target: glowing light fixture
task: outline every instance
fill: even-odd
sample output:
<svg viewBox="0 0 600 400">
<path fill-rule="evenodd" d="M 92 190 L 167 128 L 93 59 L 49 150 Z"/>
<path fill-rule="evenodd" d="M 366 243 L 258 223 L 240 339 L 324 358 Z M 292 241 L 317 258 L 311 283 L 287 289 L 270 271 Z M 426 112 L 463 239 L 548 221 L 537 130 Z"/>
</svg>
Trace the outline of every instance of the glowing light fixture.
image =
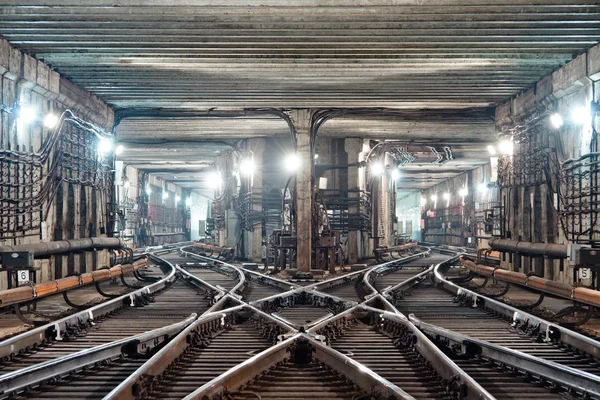
<svg viewBox="0 0 600 400">
<path fill-rule="evenodd" d="M 206 180 L 207 186 L 212 189 L 219 189 L 222 183 L 222 178 L 220 173 L 216 171 L 215 171 L 208 173 Z"/>
<path fill-rule="evenodd" d="M 165 191 L 162 194 L 162 199 L 164 200 L 168 199 L 169 195 L 169 193 Z"/>
<path fill-rule="evenodd" d="M 43 122 L 45 127 L 49 129 L 50 129 L 54 128 L 57 124 L 59 119 L 55 114 L 51 113 L 50 113 L 46 115 Z"/>
<path fill-rule="evenodd" d="M 398 169 L 393 169 L 391 175 L 392 180 L 397 181 L 400 177 L 400 173 Z"/>
<path fill-rule="evenodd" d="M 385 169 L 382 163 L 378 162 L 373 162 L 370 166 L 370 171 L 373 176 L 378 176 L 382 175 L 385 171 Z"/>
<path fill-rule="evenodd" d="M 447 192 L 443 194 L 443 198 L 446 200 L 449 200 L 450 198 L 450 193 Z"/>
<path fill-rule="evenodd" d="M 468 188 L 466 187 L 463 188 L 459 190 L 459 195 L 463 197 L 467 196 L 468 194 Z"/>
<path fill-rule="evenodd" d="M 501 154 L 508 155 L 512 155 L 514 150 L 514 145 L 512 141 L 508 140 L 504 140 L 499 143 L 499 149 Z"/>
<path fill-rule="evenodd" d="M 488 151 L 492 156 L 496 154 L 496 148 L 492 145 L 488 145 L 487 148 Z"/>
<path fill-rule="evenodd" d="M 483 193 L 487 191 L 488 188 L 486 183 L 483 182 L 478 185 L 478 191 Z"/>
<path fill-rule="evenodd" d="M 35 120 L 36 118 L 36 113 L 37 115 L 35 108 L 32 107 L 26 104 L 20 104 L 17 110 L 17 118 L 21 120 L 21 122 L 26 124 L 31 122 Z"/>
<path fill-rule="evenodd" d="M 427 199 L 423 196 L 422 196 L 420 201 L 421 205 L 421 206 L 425 206 L 427 202 Z"/>
<path fill-rule="evenodd" d="M 253 175 L 255 171 L 255 164 L 252 158 L 246 158 L 240 161 L 240 174 L 244 175 L 249 176 Z"/>
<path fill-rule="evenodd" d="M 563 124 L 564 123 L 563 119 L 561 115 L 557 113 L 555 113 L 550 116 L 550 122 L 552 126 L 556 129 L 560 128 Z"/>
<path fill-rule="evenodd" d="M 147 187 L 146 189 L 146 193 L 149 197 L 150 196 L 152 192 L 150 187 Z"/>
<path fill-rule="evenodd" d="M 124 150 L 124 146 L 122 145 L 118 145 L 115 149 L 115 155 L 120 155 Z"/>
<path fill-rule="evenodd" d="M 436 196 L 435 194 L 431 196 L 431 201 L 436 202 L 437 200 L 437 194 Z"/>
<path fill-rule="evenodd" d="M 131 185 L 130 181 L 128 180 L 124 182 L 124 186 L 125 188 L 129 188 Z"/>
<path fill-rule="evenodd" d="M 102 138 L 98 143 L 98 154 L 100 155 L 104 155 L 109 153 L 112 149 L 113 145 L 112 141 L 108 139 Z"/>
<path fill-rule="evenodd" d="M 591 122 L 591 111 L 589 106 L 579 106 L 574 108 L 573 108 L 571 112 L 571 119 L 573 123 L 580 125 L 587 124 L 590 120 Z"/>
<path fill-rule="evenodd" d="M 291 153 L 286 156 L 284 163 L 286 170 L 291 173 L 295 172 L 300 169 L 301 164 L 301 160 L 299 156 L 295 153 Z"/>
<path fill-rule="evenodd" d="M 181 199 L 179 195 L 176 195 L 175 198 L 175 203 L 177 204 Z"/>
</svg>

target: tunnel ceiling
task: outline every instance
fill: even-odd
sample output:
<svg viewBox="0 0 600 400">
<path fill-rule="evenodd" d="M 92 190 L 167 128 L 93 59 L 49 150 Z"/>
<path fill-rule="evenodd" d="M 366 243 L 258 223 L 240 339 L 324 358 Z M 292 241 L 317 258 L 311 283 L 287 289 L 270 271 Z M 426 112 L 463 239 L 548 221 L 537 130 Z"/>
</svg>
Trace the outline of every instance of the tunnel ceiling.
<svg viewBox="0 0 600 400">
<path fill-rule="evenodd" d="M 232 0 L 182 0 L 170 4 L 157 0 L 34 1 L 28 0 L 3 0 L 0 5 L 0 33 L 14 46 L 40 59 L 119 110 L 146 109 L 191 110 L 313 107 L 318 108 L 387 108 L 403 110 L 476 110 L 475 114 L 447 122 L 443 113 L 439 119 L 378 119 L 347 116 L 324 124 L 320 135 L 335 137 L 370 137 L 440 142 L 451 138 L 458 145 L 472 143 L 460 163 L 466 165 L 480 162 L 485 158 L 480 146 L 494 136 L 490 108 L 518 93 L 600 40 L 600 4 L 581 0 L 519 0 L 497 1 L 475 0 L 336 0 L 325 2 L 318 0 Z M 227 144 L 210 143 L 195 160 L 166 155 L 146 143 L 159 145 L 176 137 L 182 153 L 203 140 L 234 139 L 253 136 L 288 136 L 286 124 L 273 118 L 240 120 L 212 119 L 204 121 L 158 120 L 148 118 L 124 120 L 118 130 L 119 138 L 139 150 L 125 155 L 125 161 L 151 167 L 150 158 L 163 163 L 167 175 L 182 166 L 170 168 L 164 162 L 196 162 L 196 170 L 212 160 Z"/>
</svg>

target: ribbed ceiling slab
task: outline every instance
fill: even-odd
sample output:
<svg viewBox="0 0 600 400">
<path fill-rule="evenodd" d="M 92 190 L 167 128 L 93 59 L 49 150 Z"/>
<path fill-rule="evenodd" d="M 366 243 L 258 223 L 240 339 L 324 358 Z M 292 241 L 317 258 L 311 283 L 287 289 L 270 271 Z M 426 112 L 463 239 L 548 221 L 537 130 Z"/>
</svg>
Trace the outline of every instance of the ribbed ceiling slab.
<svg viewBox="0 0 600 400">
<path fill-rule="evenodd" d="M 497 1 L 475 0 L 300 0 L 291 2 L 286 0 L 231 0 L 178 1 L 171 4 L 157 0 L 34 1 L 30 0 L 4 0 L 0 6 L 0 33 L 14 45 L 43 60 L 116 107 L 225 108 L 269 107 L 352 107 L 435 108 L 485 107 L 507 99 L 600 40 L 600 6 L 595 2 L 576 0 L 519 0 Z"/>
</svg>

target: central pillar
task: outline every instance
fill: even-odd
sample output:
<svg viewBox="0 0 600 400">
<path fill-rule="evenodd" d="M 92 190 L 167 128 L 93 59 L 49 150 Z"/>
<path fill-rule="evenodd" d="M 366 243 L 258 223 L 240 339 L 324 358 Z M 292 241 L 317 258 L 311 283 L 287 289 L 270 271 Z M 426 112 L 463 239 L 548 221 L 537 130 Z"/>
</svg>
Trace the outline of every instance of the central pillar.
<svg viewBox="0 0 600 400">
<path fill-rule="evenodd" d="M 296 173 L 296 225 L 297 247 L 297 269 L 301 272 L 310 272 L 312 263 L 312 180 L 313 158 L 311 154 L 311 137 L 310 133 L 311 121 L 311 112 L 307 109 L 301 109 L 297 110 L 292 110 L 290 117 L 296 131 L 296 153 L 300 160 L 300 167 Z"/>
<path fill-rule="evenodd" d="M 349 207 L 348 214 L 357 214 L 361 211 L 358 205 L 358 199 L 360 199 L 359 186 L 359 169 L 358 165 L 360 153 L 362 149 L 363 143 L 362 139 L 354 138 L 346 138 L 344 142 L 345 150 L 348 156 L 348 184 L 348 196 L 353 199 L 356 199 L 357 203 Z M 359 257 L 359 242 L 362 238 L 360 236 L 360 230 L 358 226 L 359 222 L 356 220 L 356 227 L 349 223 L 348 232 L 348 239 L 347 244 L 348 260 L 349 264 L 356 264 Z"/>
<path fill-rule="evenodd" d="M 255 166 L 252 181 L 252 210 L 255 215 L 262 215 L 263 209 L 262 205 L 264 197 L 263 188 L 263 173 L 264 167 L 263 159 L 265 148 L 265 138 L 248 139 L 248 148 L 253 154 L 253 161 Z M 262 234 L 263 230 L 263 220 L 259 222 L 253 222 L 253 229 L 251 233 L 251 245 L 250 258 L 255 262 L 262 262 L 262 252 L 263 238 Z"/>
</svg>

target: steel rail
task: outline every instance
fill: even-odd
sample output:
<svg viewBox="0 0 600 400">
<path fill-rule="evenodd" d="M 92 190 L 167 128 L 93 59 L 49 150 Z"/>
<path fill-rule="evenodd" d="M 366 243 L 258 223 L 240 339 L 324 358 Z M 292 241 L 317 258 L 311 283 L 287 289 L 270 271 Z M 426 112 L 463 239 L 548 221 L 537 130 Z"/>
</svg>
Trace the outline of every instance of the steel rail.
<svg viewBox="0 0 600 400">
<path fill-rule="evenodd" d="M 103 400 L 114 400 L 137 399 L 139 392 L 139 382 L 143 379 L 150 377 L 155 377 L 164 372 L 179 355 L 183 353 L 185 349 L 192 345 L 191 337 L 194 331 L 198 331 L 202 326 L 214 321 L 220 321 L 221 326 L 225 324 L 225 318 L 238 311 L 249 311 L 257 315 L 267 319 L 284 330 L 294 334 L 296 330 L 260 310 L 246 304 L 243 304 L 226 310 L 208 313 L 203 315 L 183 330 L 165 346 L 107 395 Z"/>
<path fill-rule="evenodd" d="M 184 247 L 190 247 L 188 246 L 183 246 L 180 251 L 184 254 L 189 257 L 200 259 L 208 260 L 213 263 L 217 265 L 222 265 L 228 267 L 232 269 L 237 273 L 239 277 L 238 282 L 232 289 L 228 290 L 228 292 L 237 296 L 236 291 L 237 291 L 244 287 L 245 283 L 245 276 L 243 271 L 239 268 L 233 265 L 223 261 L 211 258 L 206 256 L 202 256 L 194 253 L 183 250 Z"/>
<path fill-rule="evenodd" d="M 559 341 L 591 355 L 596 358 L 600 358 L 600 342 L 594 340 L 578 333 L 562 327 L 558 324 L 554 324 L 524 311 L 459 286 L 445 278 L 441 270 L 447 267 L 458 260 L 458 255 L 450 259 L 437 265 L 434 269 L 432 275 L 432 281 L 452 295 L 468 298 L 474 307 L 484 308 L 504 316 L 512 320 L 515 326 L 519 325 L 536 326 L 545 334 L 544 340 L 549 342 L 554 341 Z"/>
<path fill-rule="evenodd" d="M 146 295 L 150 295 L 164 288 L 175 280 L 175 268 L 169 264 L 171 269 L 163 279 L 123 295 L 49 323 L 0 342 L 0 358 L 9 359 L 18 352 L 35 347 L 49 340 L 62 340 L 62 333 L 66 331 L 68 326 L 91 325 L 96 318 L 106 315 L 120 308 L 127 303 L 134 306 L 136 298 Z M 148 258 L 156 258 L 151 253 Z"/>
<path fill-rule="evenodd" d="M 435 325 L 423 322 L 410 313 L 409 319 L 412 323 L 429 336 L 434 337 L 438 340 L 444 340 L 444 345 L 456 351 L 460 348 L 460 353 L 474 352 L 479 357 L 491 359 L 503 364 L 508 365 L 536 376 L 544 378 L 587 395 L 600 397 L 600 377 L 589 373 L 523 353 L 519 351 L 501 346 L 482 340 L 470 337 Z"/>
<path fill-rule="evenodd" d="M 184 397 L 184 400 L 205 399 L 213 399 L 221 398 L 224 391 L 238 387 L 277 363 L 282 361 L 286 358 L 289 349 L 295 342 L 297 338 L 303 335 L 299 333 L 295 333 L 294 335 L 264 351 L 233 367 L 223 374 L 212 380 L 204 384 L 191 393 Z"/>
<path fill-rule="evenodd" d="M 198 318 L 194 313 L 190 317 L 180 322 L 126 338 L 100 345 L 75 353 L 70 354 L 38 364 L 5 374 L 0 377 L 0 399 L 8 395 L 13 395 L 17 391 L 26 389 L 59 376 L 73 372 L 102 361 L 119 357 L 125 354 L 145 354 L 167 341 Z"/>
<path fill-rule="evenodd" d="M 369 269 L 365 274 L 363 278 L 363 283 L 367 290 L 367 294 L 364 299 L 367 299 L 372 296 L 373 296 L 380 292 L 372 286 L 370 282 L 371 274 L 380 270 L 388 267 L 392 267 L 404 264 L 427 255 L 431 252 L 431 249 L 426 247 L 427 250 L 402 258 L 383 263 Z"/>
<path fill-rule="evenodd" d="M 317 332 L 330 324 L 334 324 L 338 321 L 350 317 L 357 311 L 366 311 L 377 316 L 380 321 L 386 319 L 402 325 L 409 329 L 414 336 L 415 340 L 414 345 L 416 350 L 426 359 L 442 378 L 450 382 L 456 381 L 458 379 L 463 389 L 464 399 L 469 400 L 492 400 L 495 398 L 491 395 L 472 378 L 459 367 L 449 358 L 427 337 L 403 315 L 397 312 L 386 311 L 368 306 L 365 302 L 341 313 L 330 319 L 310 328 L 306 333 L 317 335 L 316 339 L 325 338 Z"/>
</svg>

